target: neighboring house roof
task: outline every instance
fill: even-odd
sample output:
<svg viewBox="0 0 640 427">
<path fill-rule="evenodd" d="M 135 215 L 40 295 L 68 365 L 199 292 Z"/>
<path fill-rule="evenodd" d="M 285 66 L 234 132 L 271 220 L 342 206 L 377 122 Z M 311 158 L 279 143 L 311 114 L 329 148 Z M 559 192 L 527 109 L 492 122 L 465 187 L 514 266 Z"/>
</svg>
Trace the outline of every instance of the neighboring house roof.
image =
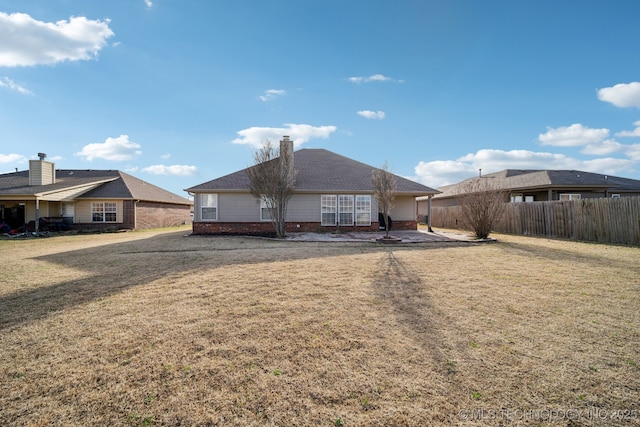
<svg viewBox="0 0 640 427">
<path fill-rule="evenodd" d="M 582 171 L 576 170 L 520 170 L 508 169 L 499 172 L 483 175 L 482 179 L 490 179 L 497 189 L 516 191 L 556 188 L 577 189 L 607 190 L 618 192 L 640 192 L 640 180 L 631 179 Z M 465 184 L 479 177 L 473 177 L 458 183 L 438 188 L 442 193 L 435 197 L 439 198 L 452 197 L 464 193 Z"/>
<path fill-rule="evenodd" d="M 97 198 L 139 200 L 173 204 L 192 205 L 191 201 L 154 185 L 117 170 L 55 170 L 56 176 L 55 183 L 44 185 L 29 185 L 29 170 L 0 175 L 0 197 L 4 198 L 37 197 L 43 200 L 65 200 Z"/>
<path fill-rule="evenodd" d="M 302 149 L 294 152 L 294 168 L 296 172 L 294 192 L 373 192 L 372 183 L 372 171 L 376 168 L 340 155 L 324 149 Z M 239 171 L 184 190 L 195 193 L 214 191 L 220 192 L 243 191 L 249 191 L 251 185 L 246 168 Z M 397 183 L 397 193 L 409 195 L 431 195 L 439 192 L 436 190 L 402 177 L 394 175 Z"/>
</svg>

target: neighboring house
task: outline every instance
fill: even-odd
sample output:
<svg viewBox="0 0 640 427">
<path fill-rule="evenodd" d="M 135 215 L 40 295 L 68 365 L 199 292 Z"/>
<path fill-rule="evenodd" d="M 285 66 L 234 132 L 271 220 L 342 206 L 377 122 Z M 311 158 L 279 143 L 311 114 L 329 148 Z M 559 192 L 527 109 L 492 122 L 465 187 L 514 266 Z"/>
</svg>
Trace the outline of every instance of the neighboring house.
<svg viewBox="0 0 640 427">
<path fill-rule="evenodd" d="M 180 225 L 189 223 L 193 203 L 189 200 L 117 170 L 56 170 L 54 163 L 44 160 L 46 155 L 39 153 L 40 160 L 30 160 L 28 171 L 17 171 L 12 173 L 0 174 L 0 218 L 10 225 L 13 230 L 26 225 L 31 230 L 54 224 L 58 228 L 73 228 L 77 230 L 100 230 L 141 229 Z"/>
<path fill-rule="evenodd" d="M 376 168 L 323 149 L 303 149 L 293 152 L 293 142 L 285 136 L 280 145 L 280 151 L 287 150 L 293 153 L 295 176 L 294 191 L 288 205 L 286 224 L 287 232 L 314 232 L 342 230 L 379 231 L 379 216 L 372 183 L 372 171 Z M 274 231 L 269 212 L 261 200 L 250 193 L 250 182 L 246 168 L 239 171 L 184 190 L 194 195 L 193 234 L 266 234 Z M 417 229 L 417 196 L 432 196 L 438 192 L 434 189 L 395 175 L 397 190 L 393 211 L 389 215 L 392 221 L 392 229 Z"/>
<path fill-rule="evenodd" d="M 506 201 L 517 202 L 527 202 L 561 200 L 573 200 L 585 198 L 597 198 L 635 196 L 640 195 L 640 180 L 624 178 L 614 176 L 574 170 L 522 170 L 508 169 L 499 172 L 483 175 L 480 179 L 487 179 L 490 187 L 507 191 L 509 195 Z M 473 177 L 455 184 L 439 188 L 441 193 L 433 197 L 432 206 L 437 207 L 455 206 L 459 204 L 460 197 L 464 192 L 465 184 L 470 181 L 479 179 L 479 177 Z M 419 214 L 426 214 L 427 209 L 427 202 L 425 198 L 418 198 Z"/>
</svg>

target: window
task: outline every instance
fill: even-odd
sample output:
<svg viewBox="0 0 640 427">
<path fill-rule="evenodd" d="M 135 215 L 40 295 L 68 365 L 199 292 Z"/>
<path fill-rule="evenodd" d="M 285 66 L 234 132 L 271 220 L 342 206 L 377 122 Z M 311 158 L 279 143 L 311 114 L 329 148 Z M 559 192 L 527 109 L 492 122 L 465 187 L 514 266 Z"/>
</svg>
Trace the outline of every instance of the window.
<svg viewBox="0 0 640 427">
<path fill-rule="evenodd" d="M 354 222 L 354 199 L 352 195 L 338 195 L 338 208 L 339 212 L 338 216 L 339 220 L 339 225 L 348 226 L 352 226 Z"/>
<path fill-rule="evenodd" d="M 532 195 L 529 195 L 525 196 L 525 202 L 534 202 L 534 196 Z"/>
<path fill-rule="evenodd" d="M 261 196 L 260 199 L 260 204 L 261 220 L 264 221 L 268 221 L 273 219 L 275 214 L 274 209 L 268 207 L 266 196 Z"/>
<path fill-rule="evenodd" d="M 218 199 L 217 194 L 200 194 L 201 214 L 201 220 L 206 221 L 214 221 L 218 219 L 217 214 L 217 205 Z"/>
<path fill-rule="evenodd" d="M 559 200 L 564 201 L 568 201 L 577 200 L 581 199 L 581 194 L 574 194 L 567 193 L 563 194 L 560 194 L 559 196 Z"/>
<path fill-rule="evenodd" d="M 514 203 L 519 203 L 523 201 L 523 195 L 521 194 L 511 194 L 511 202 Z"/>
<path fill-rule="evenodd" d="M 337 196 L 333 195 L 321 195 L 321 225 L 336 225 L 337 203 Z"/>
<path fill-rule="evenodd" d="M 92 212 L 92 222 L 116 222 L 117 211 L 116 202 L 92 202 L 91 206 Z"/>
<path fill-rule="evenodd" d="M 370 195 L 348 195 L 342 194 L 340 195 L 321 195 L 321 225 L 328 226 L 333 226 L 337 225 L 344 226 L 353 226 L 354 224 L 358 226 L 371 226 L 371 216 L 372 200 Z"/>
<path fill-rule="evenodd" d="M 619 198 L 621 197 L 619 193 L 615 193 L 610 195 L 612 196 L 610 197 L 615 198 Z"/>
<path fill-rule="evenodd" d="M 371 225 L 371 196 L 367 195 L 356 195 L 356 225 L 361 226 L 367 226 Z"/>
</svg>

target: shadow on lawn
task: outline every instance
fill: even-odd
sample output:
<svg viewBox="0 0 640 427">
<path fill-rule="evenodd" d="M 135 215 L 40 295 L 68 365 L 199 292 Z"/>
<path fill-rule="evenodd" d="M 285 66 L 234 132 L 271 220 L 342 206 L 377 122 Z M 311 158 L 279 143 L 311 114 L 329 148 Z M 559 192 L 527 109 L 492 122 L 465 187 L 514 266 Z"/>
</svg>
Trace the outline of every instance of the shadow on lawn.
<svg viewBox="0 0 640 427">
<path fill-rule="evenodd" d="M 72 268 L 86 272 L 90 276 L 79 279 L 58 282 L 0 296 L 0 330 L 43 318 L 50 314 L 108 296 L 138 286 L 147 284 L 169 275 L 197 274 L 202 271 L 225 266 L 277 261 L 308 259 L 342 254 L 347 255 L 360 253 L 386 251 L 386 247 L 365 242 L 359 243 L 291 242 L 239 237 L 185 237 L 183 232 L 171 232 L 146 238 L 51 254 L 32 259 L 52 264 L 59 269 Z M 422 250 L 458 246 L 450 244 L 443 246 L 437 244 L 421 245 L 412 244 L 393 248 L 397 250 Z"/>
</svg>

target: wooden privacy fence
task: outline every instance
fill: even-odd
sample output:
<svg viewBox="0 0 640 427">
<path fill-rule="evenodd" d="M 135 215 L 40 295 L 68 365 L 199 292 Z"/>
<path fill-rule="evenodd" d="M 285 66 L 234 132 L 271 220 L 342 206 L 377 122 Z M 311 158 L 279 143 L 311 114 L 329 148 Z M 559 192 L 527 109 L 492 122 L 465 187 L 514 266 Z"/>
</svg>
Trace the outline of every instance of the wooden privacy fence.
<svg viewBox="0 0 640 427">
<path fill-rule="evenodd" d="M 584 199 L 569 201 L 554 201 L 519 203 L 508 203 L 502 216 L 496 222 L 494 232 L 571 239 L 575 240 L 632 245 L 640 245 L 640 196 L 633 197 Z M 465 228 L 462 219 L 462 210 L 460 206 L 451 207 L 432 207 L 432 227 Z"/>
</svg>

